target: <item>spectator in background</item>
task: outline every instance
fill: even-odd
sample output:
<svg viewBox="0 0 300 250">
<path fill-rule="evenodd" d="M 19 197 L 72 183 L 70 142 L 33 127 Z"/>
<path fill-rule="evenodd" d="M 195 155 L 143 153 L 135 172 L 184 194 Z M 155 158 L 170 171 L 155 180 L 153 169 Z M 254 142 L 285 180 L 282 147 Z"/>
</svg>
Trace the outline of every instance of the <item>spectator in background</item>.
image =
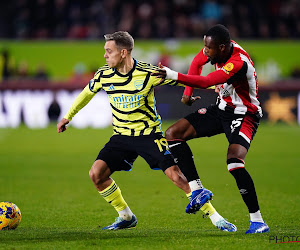
<svg viewBox="0 0 300 250">
<path fill-rule="evenodd" d="M 48 81 L 49 79 L 49 75 L 44 64 L 43 63 L 39 63 L 41 64 L 38 64 L 35 74 L 33 75 L 33 79 L 35 80 L 44 81 Z"/>
<path fill-rule="evenodd" d="M 263 20 L 258 23 L 258 36 L 262 38 L 263 39 L 270 39 L 271 35 L 268 23 L 266 23 L 268 22 Z"/>
<path fill-rule="evenodd" d="M 68 81 L 68 83 L 74 85 L 79 86 L 83 84 L 86 85 L 86 82 L 89 82 L 90 79 L 94 77 L 93 76 L 94 74 L 88 71 L 87 72 L 87 67 L 84 63 L 80 62 L 76 64 L 73 69 L 73 73 L 71 77 Z"/>
<path fill-rule="evenodd" d="M 30 38 L 30 28 L 32 24 L 31 23 L 30 17 L 32 8 L 32 5 L 28 2 L 30 1 L 23 0 L 25 1 L 16 1 L 16 2 L 13 8 L 13 15 L 10 15 L 11 19 L 10 21 L 8 18 L 7 23 L 12 23 L 13 31 L 13 37 L 15 38 L 22 39 L 26 39 Z"/>
<path fill-rule="evenodd" d="M 170 54 L 171 54 L 169 50 L 167 48 L 163 50 L 160 55 L 158 60 L 157 65 L 159 62 L 163 65 L 168 67 L 172 66 L 170 64 L 171 58 Z"/>
<path fill-rule="evenodd" d="M 117 30 L 126 30 L 132 33 L 136 38 L 187 38 L 203 36 L 205 30 L 211 25 L 218 23 L 222 23 L 229 27 L 233 37 L 238 38 L 299 38 L 300 32 L 298 0 L 279 1 L 269 0 L 264 1 L 254 0 L 249 2 L 234 0 L 206 0 L 202 1 L 190 0 L 178 0 L 174 1 L 166 0 L 143 1 L 115 0 L 104 0 L 100 1 L 92 0 L 81 1 L 61 0 L 18 0 L 12 2 L 12 7 L 7 5 L 3 11 L 9 13 L 4 21 L 12 26 L 8 28 L 4 25 L 0 25 L 0 32 L 1 36 L 21 39 L 58 38 L 85 39 L 101 38 L 103 34 Z"/>
<path fill-rule="evenodd" d="M 134 32 L 135 20 L 135 7 L 133 3 L 127 3 L 125 2 L 123 6 L 121 8 L 120 20 L 118 24 L 118 30 L 125 30 L 130 33 L 132 33 Z"/>
<path fill-rule="evenodd" d="M 222 12 L 220 4 L 215 0 L 205 0 L 201 7 L 200 13 L 202 18 L 206 21 L 208 26 L 209 26 L 212 24 L 218 23 L 222 18 Z"/>
<path fill-rule="evenodd" d="M 65 0 L 55 0 L 54 3 L 52 14 L 52 29 L 53 35 L 52 33 L 53 38 L 63 38 L 67 32 L 67 22 L 66 18 L 68 11 L 67 1 Z"/>
<path fill-rule="evenodd" d="M 48 116 L 51 122 L 57 122 L 61 112 L 61 109 L 57 101 L 56 94 L 57 93 L 54 93 L 53 100 L 49 107 L 48 112 Z"/>
<path fill-rule="evenodd" d="M 32 36 L 36 38 L 37 39 L 45 39 L 49 37 L 50 37 L 50 30 L 52 21 L 51 16 L 52 18 L 51 7 L 51 1 L 45 0 L 35 0 L 34 3 L 32 11 L 32 15 L 34 18 L 35 22 L 32 23 L 33 29 Z"/>
<path fill-rule="evenodd" d="M 18 65 L 16 73 L 16 78 L 20 80 L 25 80 L 29 78 L 30 76 L 28 64 L 26 61 L 21 61 Z"/>
<path fill-rule="evenodd" d="M 300 79 L 300 65 L 296 65 L 298 66 L 295 66 L 293 70 L 292 69 L 291 77 L 295 79 Z"/>
<path fill-rule="evenodd" d="M 10 56 L 10 54 L 8 50 L 4 48 L 1 53 L 0 64 L 1 70 L 0 81 L 3 80 L 7 80 L 13 75 L 12 60 Z"/>
</svg>

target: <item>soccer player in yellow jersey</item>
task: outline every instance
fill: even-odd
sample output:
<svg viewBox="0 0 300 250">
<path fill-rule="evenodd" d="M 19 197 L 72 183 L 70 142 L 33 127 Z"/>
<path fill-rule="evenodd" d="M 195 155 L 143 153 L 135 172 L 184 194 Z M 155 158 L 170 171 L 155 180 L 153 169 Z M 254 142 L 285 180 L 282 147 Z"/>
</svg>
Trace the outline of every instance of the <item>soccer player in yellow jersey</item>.
<svg viewBox="0 0 300 250">
<path fill-rule="evenodd" d="M 161 129 L 161 119 L 156 109 L 153 87 L 165 84 L 177 86 L 177 82 L 170 80 L 163 81 L 151 75 L 158 67 L 136 60 L 132 57 L 131 53 L 134 46 L 134 40 L 128 32 L 119 31 L 112 34 L 105 35 L 105 53 L 106 65 L 98 69 L 93 78 L 78 96 L 65 116 L 57 125 L 58 133 L 65 131 L 67 125 L 79 110 L 83 108 L 93 97 L 98 91 L 103 90 L 107 93 L 113 116 L 113 136 L 100 152 L 91 168 L 89 174 L 92 181 L 102 197 L 115 208 L 119 215 L 115 222 L 102 229 L 113 230 L 135 227 L 137 223 L 136 217 L 132 212 L 122 196 L 120 188 L 110 176 L 116 171 L 130 170 L 135 159 L 139 156 L 143 157 L 152 169 L 161 169 L 172 182 L 190 197 L 192 191 L 203 189 L 203 196 L 195 202 L 205 214 L 209 215 L 214 225 L 224 231 L 236 231 L 236 227 L 217 213 L 209 201 L 213 193 L 202 187 L 199 177 L 188 181 L 175 162 L 163 133 Z"/>
</svg>

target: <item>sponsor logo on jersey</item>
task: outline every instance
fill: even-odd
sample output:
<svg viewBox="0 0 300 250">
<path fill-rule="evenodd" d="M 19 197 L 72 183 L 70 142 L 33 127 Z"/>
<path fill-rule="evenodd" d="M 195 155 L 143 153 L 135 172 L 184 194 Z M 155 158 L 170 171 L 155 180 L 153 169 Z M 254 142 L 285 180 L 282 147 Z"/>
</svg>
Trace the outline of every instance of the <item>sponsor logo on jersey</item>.
<svg viewBox="0 0 300 250">
<path fill-rule="evenodd" d="M 230 70 L 231 72 L 234 67 L 234 64 L 232 63 L 228 63 L 222 68 L 226 71 L 223 71 L 228 74 L 229 74 Z"/>
<path fill-rule="evenodd" d="M 109 88 L 109 90 L 115 90 L 114 86 L 113 85 L 112 83 Z"/>
<path fill-rule="evenodd" d="M 204 114 L 208 111 L 207 110 L 206 108 L 202 108 L 198 110 L 198 113 L 200 114 Z"/>
<path fill-rule="evenodd" d="M 135 82 L 134 80 L 134 85 L 137 90 L 141 90 L 143 87 L 143 85 L 144 81 L 142 80 L 136 80 Z"/>
<path fill-rule="evenodd" d="M 112 105 L 113 105 L 117 108 L 129 109 L 139 107 L 141 106 L 141 100 L 145 98 L 147 96 L 143 95 L 123 95 L 123 94 L 118 96 L 108 95 L 108 96 Z"/>
</svg>

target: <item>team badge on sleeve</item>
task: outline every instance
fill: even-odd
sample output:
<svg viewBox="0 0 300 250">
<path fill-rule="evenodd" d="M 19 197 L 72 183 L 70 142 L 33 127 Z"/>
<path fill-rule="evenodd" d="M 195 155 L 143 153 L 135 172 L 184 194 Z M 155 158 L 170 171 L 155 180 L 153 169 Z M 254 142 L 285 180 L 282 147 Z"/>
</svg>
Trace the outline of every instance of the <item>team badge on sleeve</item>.
<svg viewBox="0 0 300 250">
<path fill-rule="evenodd" d="M 232 63 L 227 63 L 223 68 L 225 71 L 225 73 L 229 74 L 230 71 L 234 68 L 234 64 Z"/>
<path fill-rule="evenodd" d="M 95 82 L 94 78 L 93 80 L 92 78 L 89 82 L 89 87 L 90 91 L 97 93 L 94 91 Z"/>
</svg>

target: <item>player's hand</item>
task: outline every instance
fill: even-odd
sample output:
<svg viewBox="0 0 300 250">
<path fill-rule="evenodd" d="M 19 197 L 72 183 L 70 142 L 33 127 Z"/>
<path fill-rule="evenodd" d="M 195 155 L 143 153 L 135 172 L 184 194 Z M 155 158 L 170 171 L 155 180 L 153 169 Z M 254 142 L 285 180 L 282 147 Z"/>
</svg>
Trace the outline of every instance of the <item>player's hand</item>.
<svg viewBox="0 0 300 250">
<path fill-rule="evenodd" d="M 155 71 L 156 72 L 151 73 L 151 76 L 156 76 L 156 78 L 161 78 L 160 82 L 159 83 L 159 84 L 163 82 L 166 78 L 167 73 L 166 72 L 166 71 L 162 65 L 160 61 L 158 65 L 160 69 Z"/>
<path fill-rule="evenodd" d="M 160 83 L 164 81 L 166 79 L 174 80 L 178 80 L 178 72 L 172 70 L 167 67 L 161 65 L 160 61 L 158 65 L 161 69 L 157 70 L 150 75 L 155 76 L 158 78 L 162 78 L 161 79 Z"/>
<path fill-rule="evenodd" d="M 59 133 L 64 132 L 67 128 L 67 126 L 66 126 L 70 121 L 68 119 L 62 118 L 61 120 L 57 125 L 57 132 Z"/>
<path fill-rule="evenodd" d="M 219 85 L 215 85 L 215 92 L 218 93 L 220 92 L 220 87 L 221 89 L 222 84 L 217 84 Z"/>
<path fill-rule="evenodd" d="M 190 106 L 196 101 L 201 99 L 201 97 L 199 96 L 191 97 L 193 96 L 183 95 L 181 101 L 183 104 Z"/>
</svg>

